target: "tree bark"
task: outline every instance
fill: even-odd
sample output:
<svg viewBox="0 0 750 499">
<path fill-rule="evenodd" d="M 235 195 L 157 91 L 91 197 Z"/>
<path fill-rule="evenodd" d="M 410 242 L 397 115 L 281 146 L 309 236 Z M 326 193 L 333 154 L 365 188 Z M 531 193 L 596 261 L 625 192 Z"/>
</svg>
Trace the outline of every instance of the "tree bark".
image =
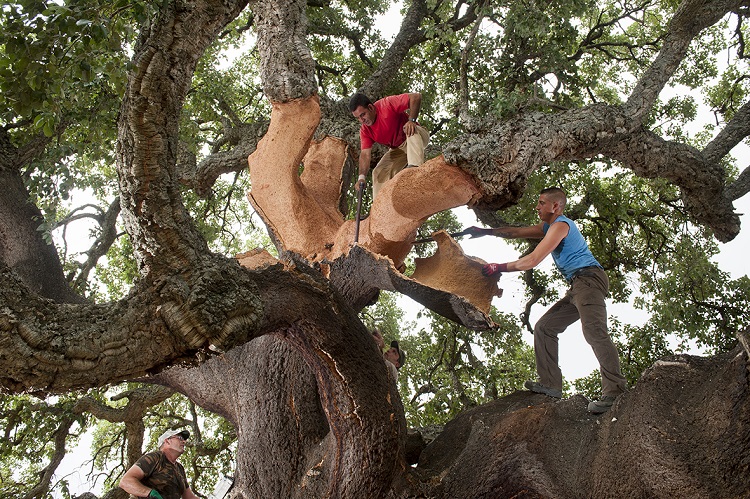
<svg viewBox="0 0 750 499">
<path fill-rule="evenodd" d="M 63 303 L 84 303 L 84 299 L 72 291 L 64 276 L 63 269 L 56 249 L 52 242 L 43 238 L 40 231 L 44 218 L 40 210 L 32 201 L 21 174 L 21 168 L 43 150 L 48 140 L 33 140 L 24 148 L 17 148 L 11 144 L 10 139 L 5 129 L 0 127 L 0 184 L 4 193 L 0 197 L 0 265 L 5 265 L 14 271 L 27 287 L 43 297 Z"/>
<path fill-rule="evenodd" d="M 629 118 L 623 109 L 611 105 L 598 104 L 553 114 L 529 113 L 497 124 L 483 131 L 463 136 L 444 147 L 446 160 L 468 172 L 476 178 L 483 196 L 476 201 L 479 209 L 501 209 L 515 203 L 523 194 L 528 176 L 539 167 L 554 161 L 567 161 L 593 158 L 600 154 L 616 159 L 642 177 L 653 178 L 665 178 L 681 189 L 686 207 L 696 221 L 711 228 L 719 241 L 729 241 L 739 233 L 740 223 L 726 190 L 726 172 L 717 164 L 709 163 L 699 150 L 686 145 L 667 141 L 640 127 L 631 130 Z"/>
<path fill-rule="evenodd" d="M 581 394 L 556 402 L 543 395 L 519 392 L 461 414 L 447 425 L 441 435 L 423 451 L 415 473 L 423 483 L 435 484 L 426 495 L 433 498 L 526 497 L 554 498 L 603 497 L 676 497 L 697 499 L 707 497 L 747 497 L 750 454 L 750 394 L 747 353 L 737 348 L 733 352 L 710 358 L 679 356 L 658 362 L 644 373 L 634 389 L 618 398 L 611 410 L 598 417 L 586 412 L 587 401 Z"/>
<path fill-rule="evenodd" d="M 396 271 L 411 246 L 417 227 L 434 212 L 460 205 L 500 208 L 518 201 L 530 172 L 551 161 L 589 158 L 602 154 L 617 158 L 640 175 L 665 177 L 681 188 L 687 206 L 698 221 L 714 229 L 719 240 L 729 240 L 740 230 L 716 156 L 665 141 L 644 130 L 642 117 L 655 97 L 673 63 L 660 59 L 625 107 L 599 105 L 553 114 L 528 113 L 461 137 L 428 164 L 402 172 L 381 193 L 363 226 L 362 248 L 352 246 L 353 222 L 344 220 L 335 197 L 343 191 L 347 147 L 330 139 L 311 145 L 320 118 L 313 63 L 306 44 L 303 0 L 253 2 L 264 87 L 274 109 L 269 130 L 251 157 L 252 198 L 281 249 L 281 262 L 250 269 L 211 253 L 182 203 L 177 165 L 179 116 L 197 61 L 222 28 L 240 13 L 247 1 L 167 1 L 134 47 L 133 68 L 120 114 L 117 158 L 123 218 L 134 247 L 142 279 L 127 298 L 112 304 L 57 304 L 36 294 L 5 264 L 0 266 L 0 348 L 0 387 L 11 392 L 59 392 L 146 376 L 176 363 L 203 363 L 202 368 L 165 373 L 159 379 L 235 422 L 240 440 L 236 489 L 241 496 L 382 497 L 389 493 L 447 497 L 502 494 L 575 495 L 581 482 L 605 497 L 610 488 L 581 476 L 597 458 L 596 476 L 614 476 L 619 460 L 607 455 L 609 440 L 628 441 L 663 413 L 670 413 L 669 397 L 651 395 L 637 405 L 658 414 L 638 414 L 626 402 L 641 395 L 640 386 L 607 415 L 638 422 L 631 427 L 608 420 L 582 420 L 583 402 L 578 396 L 554 406 L 527 407 L 543 399 L 525 394 L 509 401 L 516 405 L 500 422 L 475 411 L 455 425 L 466 444 L 460 456 L 426 454 L 417 474 L 410 474 L 404 460 L 405 422 L 397 391 L 370 336 L 355 313 L 379 288 L 426 294 L 449 318 L 479 324 L 486 316 L 448 291 L 422 288 Z M 746 460 L 730 462 L 729 434 L 747 441 L 747 372 L 735 359 L 710 390 L 724 389 L 724 397 L 690 398 L 687 435 L 703 429 L 693 421 L 718 421 L 700 443 L 721 442 L 717 452 L 689 462 L 714 478 L 711 458 L 740 477 L 747 474 Z M 708 9 L 714 18 L 737 4 L 686 2 L 670 29 L 678 39 L 663 54 L 677 54 L 702 27 L 694 24 L 678 30 Z M 730 476 L 715 486 L 674 488 L 687 494 L 744 493 Z M 546 426 L 555 416 L 564 419 L 575 429 L 564 442 Z M 670 378 L 694 387 L 712 374 L 689 366 L 696 376 Z M 627 495 L 647 495 L 651 489 L 630 481 L 615 489 Z M 556 463 L 581 462 L 573 481 Z M 593 445 L 594 455 L 568 445 L 573 438 Z M 721 407 L 723 413 L 701 412 L 703 399 Z M 665 466 L 656 457 L 651 463 L 669 473 L 680 472 L 677 466 Z M 629 459 L 625 467 L 639 477 L 640 461 Z M 542 454 L 539 449 L 550 440 L 558 454 Z M 676 437 L 661 418 L 658 433 Z M 304 160 L 306 173 L 296 175 Z"/>
<path fill-rule="evenodd" d="M 388 378 L 388 371 L 368 332 L 360 325 L 332 317 L 325 329 L 302 322 L 278 330 L 275 334 L 256 339 L 194 369 L 176 368 L 158 375 L 154 380 L 184 392 L 203 407 L 223 415 L 238 428 L 237 469 L 235 475 L 235 497 L 384 497 L 397 475 L 405 467 L 403 453 L 406 428 L 400 400 L 394 380 Z"/>
</svg>

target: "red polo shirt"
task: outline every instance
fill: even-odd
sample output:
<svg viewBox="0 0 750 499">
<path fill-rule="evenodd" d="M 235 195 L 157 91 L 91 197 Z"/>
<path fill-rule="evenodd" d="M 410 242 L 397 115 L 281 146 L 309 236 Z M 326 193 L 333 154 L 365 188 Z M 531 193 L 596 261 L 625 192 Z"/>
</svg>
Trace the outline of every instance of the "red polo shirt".
<svg viewBox="0 0 750 499">
<path fill-rule="evenodd" d="M 377 116 L 372 126 L 361 125 L 360 131 L 361 149 L 370 149 L 375 142 L 385 145 L 391 148 L 397 148 L 406 140 L 406 136 L 403 130 L 403 128 L 409 118 L 406 112 L 409 108 L 409 93 L 404 93 L 399 95 L 389 96 L 375 102 L 374 106 L 377 112 Z"/>
</svg>

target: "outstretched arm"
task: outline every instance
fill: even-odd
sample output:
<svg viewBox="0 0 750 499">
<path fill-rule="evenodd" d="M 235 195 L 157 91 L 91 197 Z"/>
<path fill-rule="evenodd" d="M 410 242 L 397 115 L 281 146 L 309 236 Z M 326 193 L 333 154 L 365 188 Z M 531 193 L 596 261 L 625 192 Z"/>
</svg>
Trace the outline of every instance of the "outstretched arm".
<svg viewBox="0 0 750 499">
<path fill-rule="evenodd" d="M 485 235 L 514 239 L 518 238 L 531 239 L 542 239 L 545 235 L 542 229 L 542 223 L 534 226 L 515 227 L 513 226 L 508 226 L 493 228 L 470 227 L 467 231 L 473 237 L 477 237 Z"/>
</svg>

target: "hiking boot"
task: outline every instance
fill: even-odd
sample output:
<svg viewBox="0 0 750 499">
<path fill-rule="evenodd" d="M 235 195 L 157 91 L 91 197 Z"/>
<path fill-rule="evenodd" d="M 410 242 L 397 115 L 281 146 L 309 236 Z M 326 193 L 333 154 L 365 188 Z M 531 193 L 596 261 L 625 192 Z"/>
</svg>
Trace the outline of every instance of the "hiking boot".
<svg viewBox="0 0 750 499">
<path fill-rule="evenodd" d="M 612 406 L 617 396 L 602 396 L 597 400 L 590 402 L 587 409 L 589 413 L 596 414 L 601 414 L 607 412 Z"/>
<path fill-rule="evenodd" d="M 525 388 L 532 392 L 546 395 L 550 397 L 560 399 L 562 395 L 561 390 L 554 389 L 546 386 L 540 383 L 528 380 L 524 384 Z"/>
</svg>

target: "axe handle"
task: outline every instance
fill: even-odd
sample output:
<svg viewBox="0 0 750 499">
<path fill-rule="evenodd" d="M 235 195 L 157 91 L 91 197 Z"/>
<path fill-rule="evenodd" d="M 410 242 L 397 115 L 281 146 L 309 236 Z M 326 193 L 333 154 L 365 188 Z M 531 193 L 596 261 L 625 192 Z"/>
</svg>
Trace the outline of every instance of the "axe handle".
<svg viewBox="0 0 750 499">
<path fill-rule="evenodd" d="M 360 182 L 358 193 L 358 197 L 356 213 L 355 220 L 355 232 L 354 243 L 356 244 L 358 243 L 360 224 L 360 219 L 362 199 L 364 186 L 364 182 Z"/>
</svg>

